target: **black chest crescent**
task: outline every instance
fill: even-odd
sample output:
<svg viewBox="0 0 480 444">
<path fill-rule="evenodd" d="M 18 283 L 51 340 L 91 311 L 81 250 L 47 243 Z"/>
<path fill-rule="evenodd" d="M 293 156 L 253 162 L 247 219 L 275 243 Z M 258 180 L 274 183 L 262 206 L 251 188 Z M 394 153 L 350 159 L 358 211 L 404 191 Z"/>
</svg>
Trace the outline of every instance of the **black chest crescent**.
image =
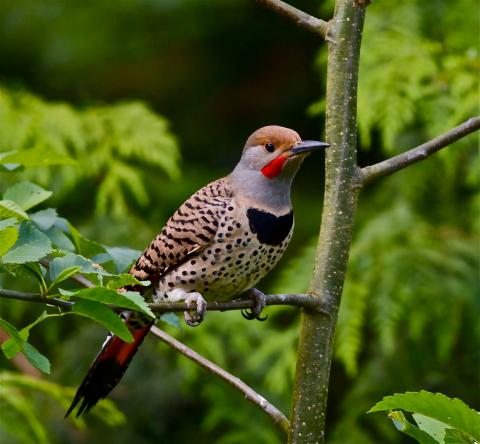
<svg viewBox="0 0 480 444">
<path fill-rule="evenodd" d="M 254 208 L 249 208 L 247 211 L 247 216 L 249 221 L 249 225 L 252 232 L 257 235 L 258 242 L 275 246 L 281 244 L 288 235 L 293 225 L 293 210 L 286 214 L 278 217 L 273 214 Z"/>
</svg>

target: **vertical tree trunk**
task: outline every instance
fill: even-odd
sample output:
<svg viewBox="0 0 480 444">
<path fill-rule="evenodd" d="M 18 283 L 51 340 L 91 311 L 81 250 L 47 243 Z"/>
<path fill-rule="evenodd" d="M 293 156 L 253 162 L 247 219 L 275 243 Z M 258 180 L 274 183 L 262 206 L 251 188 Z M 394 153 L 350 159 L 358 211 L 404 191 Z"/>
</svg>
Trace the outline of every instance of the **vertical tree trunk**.
<svg viewBox="0 0 480 444">
<path fill-rule="evenodd" d="M 334 334 L 347 265 L 352 236 L 357 198 L 361 185 L 360 173 L 356 161 L 357 130 L 356 125 L 356 104 L 359 55 L 365 11 L 359 0 L 337 0 L 334 15 L 329 27 L 326 126 L 326 139 L 332 146 L 327 150 L 324 205 L 315 267 L 310 288 L 311 297 L 319 298 L 327 309 L 325 313 L 303 311 L 302 317 L 289 443 L 324 443 L 328 387 Z"/>
</svg>

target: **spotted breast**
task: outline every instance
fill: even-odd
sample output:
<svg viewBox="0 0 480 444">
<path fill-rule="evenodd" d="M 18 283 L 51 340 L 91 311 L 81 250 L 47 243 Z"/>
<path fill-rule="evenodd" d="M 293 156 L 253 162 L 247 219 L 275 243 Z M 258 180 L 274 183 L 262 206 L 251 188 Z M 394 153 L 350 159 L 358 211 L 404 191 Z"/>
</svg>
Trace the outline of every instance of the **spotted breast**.
<svg viewBox="0 0 480 444">
<path fill-rule="evenodd" d="M 158 275 L 155 296 L 156 301 L 176 301 L 184 298 L 185 292 L 199 292 L 207 301 L 229 299 L 252 287 L 269 271 L 274 267 L 284 252 L 291 238 L 293 230 L 293 211 L 278 216 L 261 209 L 246 206 L 241 199 L 237 199 L 225 177 L 210 184 L 200 190 L 184 203 L 170 219 L 163 230 L 151 244 L 135 266 L 137 277 Z"/>
</svg>

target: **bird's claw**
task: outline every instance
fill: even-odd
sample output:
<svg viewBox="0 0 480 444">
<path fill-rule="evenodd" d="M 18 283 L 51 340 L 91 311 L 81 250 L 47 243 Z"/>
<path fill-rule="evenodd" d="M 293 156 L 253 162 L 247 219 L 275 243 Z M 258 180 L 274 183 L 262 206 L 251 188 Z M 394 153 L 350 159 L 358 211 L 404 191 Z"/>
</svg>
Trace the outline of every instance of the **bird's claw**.
<svg viewBox="0 0 480 444">
<path fill-rule="evenodd" d="M 252 308 L 242 309 L 241 313 L 244 318 L 248 320 L 253 320 L 255 319 L 261 321 L 265 321 L 268 317 L 267 315 L 263 316 L 259 316 L 266 305 L 265 294 L 258 290 L 253 288 L 246 292 L 246 297 L 254 301 L 254 305 Z"/>
<path fill-rule="evenodd" d="M 200 293 L 195 292 L 189 293 L 185 301 L 186 305 L 188 306 L 189 310 L 184 312 L 184 317 L 185 321 L 188 326 L 193 327 L 197 326 L 203 321 L 204 317 L 206 311 L 207 303 Z"/>
</svg>

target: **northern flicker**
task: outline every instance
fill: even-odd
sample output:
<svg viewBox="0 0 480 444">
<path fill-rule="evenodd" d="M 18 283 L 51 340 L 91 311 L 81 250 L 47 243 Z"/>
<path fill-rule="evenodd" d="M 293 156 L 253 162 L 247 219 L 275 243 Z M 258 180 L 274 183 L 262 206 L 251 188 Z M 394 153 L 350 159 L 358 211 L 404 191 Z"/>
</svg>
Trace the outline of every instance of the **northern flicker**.
<svg viewBox="0 0 480 444">
<path fill-rule="evenodd" d="M 254 308 L 242 315 L 248 319 L 262 319 L 259 315 L 265 304 L 263 294 L 254 288 L 255 284 L 277 264 L 292 237 L 294 222 L 290 193 L 293 178 L 306 155 L 314 150 L 328 147 L 328 143 L 313 141 L 302 141 L 296 131 L 279 126 L 267 126 L 257 130 L 247 139 L 240 161 L 229 175 L 210 183 L 191 196 L 173 215 L 132 267 L 130 273 L 138 279 L 151 281 L 154 302 L 170 302 L 185 301 L 191 310 L 184 313 L 188 325 L 194 326 L 201 322 L 208 300 L 228 300 L 245 293 L 256 302 Z M 80 403 L 76 416 L 88 411 L 101 399 L 106 397 L 120 380 L 133 356 L 154 323 L 131 311 L 122 315 L 134 338 L 134 342 L 128 344 L 112 334 L 108 337 L 77 392 L 67 415 Z"/>
</svg>

